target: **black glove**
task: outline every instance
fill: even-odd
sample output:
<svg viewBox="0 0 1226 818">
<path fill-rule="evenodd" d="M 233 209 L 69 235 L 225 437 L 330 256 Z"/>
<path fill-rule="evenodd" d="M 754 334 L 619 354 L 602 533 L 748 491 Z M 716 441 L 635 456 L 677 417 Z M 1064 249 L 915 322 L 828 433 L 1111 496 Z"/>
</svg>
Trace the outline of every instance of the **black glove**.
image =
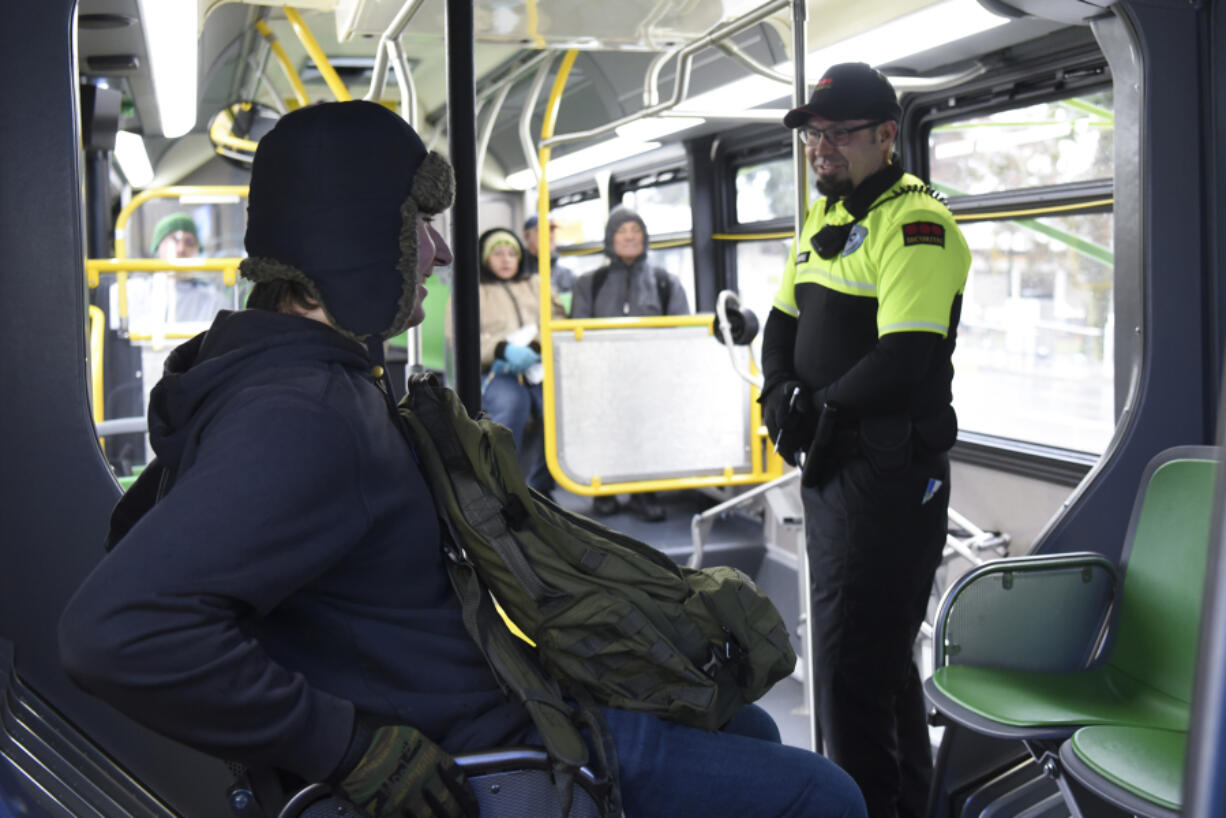
<svg viewBox="0 0 1226 818">
<path fill-rule="evenodd" d="M 808 386 L 798 380 L 786 380 L 774 386 L 760 400 L 763 406 L 763 420 L 778 452 L 789 465 L 797 466 L 797 454 L 808 450 L 812 442 L 821 410 L 813 404 Z"/>
<path fill-rule="evenodd" d="M 419 731 L 409 726 L 383 726 L 372 730 L 359 723 L 344 762 L 333 777 L 348 799 L 377 818 L 479 818 L 479 806 L 463 772 L 451 757 Z M 347 760 L 359 752 L 361 756 L 354 765 Z"/>
</svg>

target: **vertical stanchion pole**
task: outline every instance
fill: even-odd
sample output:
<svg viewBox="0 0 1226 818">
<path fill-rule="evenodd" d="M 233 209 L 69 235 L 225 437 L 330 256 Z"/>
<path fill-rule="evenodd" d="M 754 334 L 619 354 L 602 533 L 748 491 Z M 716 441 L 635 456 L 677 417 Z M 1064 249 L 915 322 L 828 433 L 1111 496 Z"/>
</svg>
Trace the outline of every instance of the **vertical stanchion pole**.
<svg viewBox="0 0 1226 818">
<path fill-rule="evenodd" d="M 447 57 L 447 104 L 450 156 L 456 174 L 456 200 L 452 210 L 451 246 L 454 259 L 452 290 L 453 312 L 453 335 L 456 390 L 470 414 L 475 415 L 481 408 L 480 374 L 480 329 L 477 248 L 478 181 L 476 174 L 476 131 L 473 5 L 470 0 L 447 0 L 445 20 Z"/>
<path fill-rule="evenodd" d="M 803 692 L 808 718 L 810 748 L 819 753 L 823 750 L 819 720 L 819 709 L 816 702 L 815 665 L 812 617 L 812 590 L 807 549 L 807 536 L 802 539 L 797 562 L 803 660 L 805 664 L 803 678 Z M 802 105 L 807 101 L 807 85 L 805 71 L 805 61 L 807 45 L 807 17 L 805 0 L 792 0 L 793 100 L 793 108 Z M 794 130 L 792 134 L 795 172 L 795 196 L 794 242 L 800 242 L 808 204 L 807 176 L 804 147 L 800 140 L 799 131 Z"/>
</svg>

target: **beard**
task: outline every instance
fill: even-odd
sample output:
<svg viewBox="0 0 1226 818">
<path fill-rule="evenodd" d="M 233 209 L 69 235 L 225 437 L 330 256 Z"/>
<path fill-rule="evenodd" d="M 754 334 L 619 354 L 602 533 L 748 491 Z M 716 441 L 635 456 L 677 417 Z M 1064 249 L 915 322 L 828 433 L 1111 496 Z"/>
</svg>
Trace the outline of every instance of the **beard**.
<svg viewBox="0 0 1226 818">
<path fill-rule="evenodd" d="M 828 198 L 835 199 L 845 198 L 855 189 L 851 179 L 846 177 L 836 178 L 817 174 L 816 179 L 816 186 L 819 193 Z"/>
</svg>

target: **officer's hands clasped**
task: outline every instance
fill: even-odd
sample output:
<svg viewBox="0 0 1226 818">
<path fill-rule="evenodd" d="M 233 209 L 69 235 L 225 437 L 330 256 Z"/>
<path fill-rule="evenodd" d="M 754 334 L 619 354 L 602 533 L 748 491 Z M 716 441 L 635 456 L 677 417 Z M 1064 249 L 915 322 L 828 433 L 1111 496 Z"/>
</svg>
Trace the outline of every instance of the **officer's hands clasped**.
<svg viewBox="0 0 1226 818">
<path fill-rule="evenodd" d="M 419 731 L 409 726 L 385 726 L 375 729 L 365 752 L 355 766 L 345 774 L 339 785 L 348 799 L 376 818 L 479 818 L 479 806 L 463 772 L 450 756 Z"/>
<path fill-rule="evenodd" d="M 808 388 L 800 380 L 787 380 L 771 388 L 763 398 L 763 419 L 771 438 L 775 443 L 775 449 L 788 464 L 796 466 L 803 455 L 811 446 L 820 416 L 820 408 L 814 404 Z"/>
</svg>

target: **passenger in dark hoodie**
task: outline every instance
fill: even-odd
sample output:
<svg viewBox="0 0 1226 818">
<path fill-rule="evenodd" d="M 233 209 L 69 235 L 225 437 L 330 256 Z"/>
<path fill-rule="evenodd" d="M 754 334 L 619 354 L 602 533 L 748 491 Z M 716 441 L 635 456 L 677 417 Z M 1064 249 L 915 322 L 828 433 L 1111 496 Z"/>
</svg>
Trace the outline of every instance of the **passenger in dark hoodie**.
<svg viewBox="0 0 1226 818">
<path fill-rule="evenodd" d="M 399 423 L 382 363 L 382 340 L 422 320 L 423 281 L 452 256 L 428 218 L 449 206 L 453 188 L 450 169 L 400 118 L 372 102 L 345 102 L 308 107 L 288 114 L 260 141 L 252 173 L 243 275 L 256 283 L 245 311 L 220 314 L 209 331 L 175 350 L 151 400 L 150 431 L 157 457 L 115 509 L 106 556 L 69 603 L 59 627 L 62 659 L 75 680 L 133 718 L 170 737 L 229 760 L 286 772 L 304 781 L 328 781 L 376 817 L 471 818 L 479 809 L 452 753 L 539 740 L 521 704 L 508 702 L 467 631 L 447 572 L 431 494 Z M 817 755 L 778 743 L 778 731 L 762 710 L 748 706 L 719 734 L 688 728 L 641 713 L 603 708 L 620 764 L 623 802 L 634 818 L 721 814 L 863 818 L 863 801 L 848 776 Z"/>
<path fill-rule="evenodd" d="M 442 560 L 438 522 L 429 491 L 396 418 L 382 359 L 382 341 L 421 321 L 426 278 L 452 256 L 429 219 L 450 205 L 454 187 L 447 161 L 428 151 L 408 124 L 378 104 L 355 102 L 308 107 L 285 116 L 261 142 L 252 171 L 243 276 L 255 282 L 247 311 L 221 313 L 209 330 L 176 350 L 151 398 L 150 435 L 157 458 L 115 510 L 110 538 L 113 548 L 72 599 L 61 621 L 61 650 L 67 669 L 82 685 L 157 731 L 231 761 L 285 770 L 306 781 L 332 779 L 361 804 L 377 789 L 378 766 L 410 746 L 421 751 L 423 787 L 458 816 L 472 797 L 447 754 L 495 746 L 519 738 L 529 721 L 521 705 L 508 701 L 467 633 Z"/>
</svg>

